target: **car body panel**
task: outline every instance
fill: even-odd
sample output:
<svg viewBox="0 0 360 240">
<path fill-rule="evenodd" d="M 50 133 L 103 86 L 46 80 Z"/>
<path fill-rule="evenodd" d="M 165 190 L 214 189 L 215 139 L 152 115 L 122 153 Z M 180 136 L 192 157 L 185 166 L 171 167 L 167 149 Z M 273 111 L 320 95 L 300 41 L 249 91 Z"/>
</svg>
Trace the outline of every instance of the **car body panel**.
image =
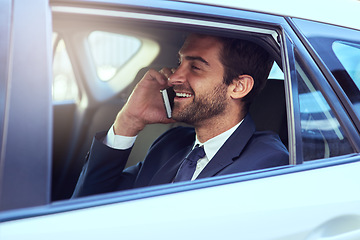
<svg viewBox="0 0 360 240">
<path fill-rule="evenodd" d="M 348 114 L 348 106 L 344 102 L 344 93 L 333 89 L 332 77 L 326 68 L 321 68 L 322 61 L 314 55 L 306 39 L 296 27 L 289 16 L 357 28 L 357 21 L 349 23 L 347 18 L 339 20 L 321 14 L 316 17 L 318 9 L 302 14 L 287 10 L 301 3 L 279 7 L 280 1 L 276 1 L 272 7 L 265 1 L 240 2 L 228 1 L 219 2 L 211 1 L 144 1 L 81 1 L 58 0 L 49 2 L 40 0 L 27 9 L 25 2 L 9 1 L 14 19 L 9 45 L 14 44 L 10 57 L 4 54 L 4 47 L 0 44 L 1 58 L 15 61 L 9 63 L 9 82 L 0 81 L 7 86 L 6 110 L 10 110 L 0 130 L 10 134 L 1 136 L 8 148 L 1 147 L 0 183 L 5 187 L 0 188 L 0 207 L 5 206 L 0 213 L 0 239 L 110 239 L 196 239 L 306 239 L 358 239 L 360 235 L 360 204 L 359 181 L 360 161 L 360 138 L 354 116 Z M 278 63 L 284 71 L 284 76 L 287 126 L 289 137 L 290 165 L 286 166 L 174 184 L 168 184 L 67 200 L 69 191 L 68 180 L 73 181 L 72 164 L 78 165 L 75 172 L 81 170 L 82 158 L 93 133 L 103 127 L 108 127 L 111 116 L 123 102 L 112 90 L 111 83 L 97 82 L 93 75 L 86 45 L 86 34 L 82 33 L 97 28 L 116 32 L 119 20 L 135 21 L 149 27 L 159 26 L 161 34 L 192 28 L 206 33 L 250 35 L 255 39 L 270 35 L 273 50 L 278 56 Z M 299 79 L 296 73 L 300 61 L 304 72 L 309 74 L 338 120 L 353 148 L 353 153 L 311 161 L 303 161 L 303 151 L 300 104 L 298 89 Z M 62 27 L 74 22 L 64 36 L 80 93 L 79 100 L 54 106 L 55 118 L 67 111 L 71 114 L 55 121 L 57 128 L 53 135 L 64 130 L 71 140 L 64 154 L 69 156 L 55 168 L 61 166 L 57 188 L 68 188 L 63 192 L 59 191 L 60 201 L 50 203 L 50 170 L 52 129 L 51 76 L 51 47 L 50 8 L 52 12 L 54 28 L 61 34 Z M 30 49 L 21 40 L 32 34 L 22 29 L 20 14 L 27 14 L 23 19 L 36 24 L 36 35 L 40 40 L 31 39 L 35 47 Z M 28 58 L 38 55 L 27 69 L 29 59 L 21 60 L 22 53 L 27 53 Z M 26 125 L 17 128 L 24 116 L 33 126 Z M 28 108 L 23 115 L 16 110 Z M 301 7 L 309 8 L 302 2 Z M 174 50 L 168 46 L 164 50 Z M 15 98 L 16 94 L 25 98 Z M 133 28 L 134 35 L 138 29 Z M 104 118 L 108 120 L 95 122 Z M 28 149 L 32 150 L 25 156 Z"/>
<path fill-rule="evenodd" d="M 329 1 L 323 0 L 311 1 L 313 0 L 297 1 L 292 1 L 290 5 L 286 0 L 263 1 L 259 0 L 249 1 L 239 1 L 225 0 L 221 1 L 213 0 L 184 0 L 184 2 L 189 2 L 219 6 L 228 7 L 238 9 L 249 10 L 257 12 L 262 12 L 282 16 L 293 17 L 337 25 L 349 28 L 360 29 L 360 21 L 358 17 L 358 13 L 360 10 L 360 2 L 355 0 L 333 0 Z"/>
<path fill-rule="evenodd" d="M 323 168 L 249 181 L 224 185 L 220 188 L 205 188 L 194 191 L 188 191 L 148 198 L 71 211 L 26 219 L 7 222 L 1 225 L 0 237 L 7 240 L 18 239 L 76 239 L 80 236 L 87 239 L 97 239 L 101 237 L 108 239 L 117 239 L 124 236 L 128 239 L 173 239 L 196 238 L 217 239 L 221 238 L 232 239 L 295 239 L 314 239 L 313 236 L 322 237 L 340 237 L 350 232 L 354 232 L 359 228 L 360 210 L 360 193 L 356 191 L 358 184 L 353 178 L 360 169 L 360 163 L 356 162 L 343 165 Z M 332 223 L 339 219 L 348 225 L 334 229 Z M 346 176 L 340 173 L 347 172 Z"/>
</svg>

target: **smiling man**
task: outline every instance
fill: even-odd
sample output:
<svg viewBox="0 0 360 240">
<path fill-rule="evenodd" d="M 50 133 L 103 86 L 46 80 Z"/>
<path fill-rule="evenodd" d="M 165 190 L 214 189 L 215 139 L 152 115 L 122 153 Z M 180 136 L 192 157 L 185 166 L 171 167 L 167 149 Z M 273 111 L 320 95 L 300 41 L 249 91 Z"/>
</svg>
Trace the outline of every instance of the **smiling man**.
<svg viewBox="0 0 360 240">
<path fill-rule="evenodd" d="M 255 126 L 247 111 L 252 100 L 264 86 L 273 62 L 267 52 L 256 44 L 243 40 L 193 34 L 188 37 L 179 52 L 179 66 L 175 69 L 149 70 L 135 88 L 124 107 L 118 114 L 112 127 L 106 134 L 98 134 L 95 138 L 74 193 L 75 197 L 126 189 L 209 177 L 279 166 L 288 164 L 288 152 L 277 135 L 266 132 L 255 132 Z M 158 138 L 151 146 L 145 160 L 134 166 L 124 169 L 136 137 L 147 124 L 182 122 L 190 124 L 195 128 L 180 127 L 171 129 Z M 167 119 L 160 91 L 172 86 L 176 94 L 172 111 L 172 119 Z"/>
</svg>

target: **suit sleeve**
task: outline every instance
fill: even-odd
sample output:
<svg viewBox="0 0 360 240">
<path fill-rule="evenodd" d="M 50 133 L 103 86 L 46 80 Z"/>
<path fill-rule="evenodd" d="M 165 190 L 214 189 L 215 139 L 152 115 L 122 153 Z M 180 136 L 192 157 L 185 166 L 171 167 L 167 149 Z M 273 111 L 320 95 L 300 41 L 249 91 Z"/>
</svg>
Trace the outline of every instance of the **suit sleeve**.
<svg viewBox="0 0 360 240">
<path fill-rule="evenodd" d="M 111 148 L 102 143 L 102 139 L 105 135 L 105 133 L 98 133 L 94 138 L 89 152 L 86 158 L 86 162 L 81 173 L 72 197 L 78 197 L 102 193 L 128 189 L 132 187 L 142 163 L 135 165 L 124 170 L 126 163 L 132 149 L 120 150 Z"/>
<path fill-rule="evenodd" d="M 180 135 L 194 137 L 194 130 L 184 130 L 190 128 L 176 127 L 167 131 L 160 136 L 153 142 L 145 159 L 141 162 L 124 170 L 129 156 L 132 149 L 120 150 L 111 148 L 105 145 L 102 141 L 106 134 L 106 132 L 97 133 L 94 138 L 84 166 L 81 173 L 73 194 L 73 198 L 90 195 L 129 189 L 133 188 L 137 179 L 147 162 L 148 169 L 142 175 L 151 175 L 158 170 L 158 164 L 161 163 L 158 156 L 159 152 L 159 148 L 164 149 L 158 146 L 164 144 L 169 139 L 174 139 L 175 135 L 178 142 L 174 140 L 172 146 L 178 148 L 187 142 L 185 138 L 180 138 L 178 132 L 189 133 Z M 165 148 L 166 152 L 173 154 L 173 149 Z M 167 161 L 168 157 L 164 157 L 164 152 L 160 153 L 162 159 Z M 149 155 L 153 156 L 155 151 L 155 155 L 149 162 Z"/>
</svg>

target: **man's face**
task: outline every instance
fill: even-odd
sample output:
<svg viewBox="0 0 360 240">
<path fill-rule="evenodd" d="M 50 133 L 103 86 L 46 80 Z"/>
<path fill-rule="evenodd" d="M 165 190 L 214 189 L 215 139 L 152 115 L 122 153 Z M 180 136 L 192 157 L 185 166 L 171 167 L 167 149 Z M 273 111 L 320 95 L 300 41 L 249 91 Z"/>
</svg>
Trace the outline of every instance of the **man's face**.
<svg viewBox="0 0 360 240">
<path fill-rule="evenodd" d="M 170 78 L 171 83 L 174 85 L 174 89 L 176 96 L 174 100 L 173 119 L 194 125 L 198 124 L 205 120 L 218 116 L 223 113 L 227 105 L 227 92 L 228 86 L 223 83 L 224 68 L 219 59 L 222 44 L 215 38 L 202 36 L 190 35 L 179 52 L 179 57 L 180 65 Z"/>
</svg>

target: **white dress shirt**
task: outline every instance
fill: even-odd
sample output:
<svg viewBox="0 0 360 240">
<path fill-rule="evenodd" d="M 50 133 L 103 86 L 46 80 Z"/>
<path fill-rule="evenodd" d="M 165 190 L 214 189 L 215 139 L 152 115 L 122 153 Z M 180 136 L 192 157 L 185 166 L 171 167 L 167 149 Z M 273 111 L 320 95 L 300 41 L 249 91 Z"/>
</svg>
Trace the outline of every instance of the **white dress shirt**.
<svg viewBox="0 0 360 240">
<path fill-rule="evenodd" d="M 239 126 L 243 120 L 236 125 L 230 129 L 214 137 L 203 143 L 200 142 L 196 136 L 195 142 L 193 148 L 197 145 L 203 146 L 206 156 L 198 160 L 195 172 L 191 180 L 196 179 L 201 172 L 211 160 L 226 141 L 233 133 Z M 128 149 L 132 147 L 135 141 L 137 136 L 131 137 L 116 135 L 113 130 L 113 125 L 109 130 L 103 142 L 103 143 L 112 148 L 122 150 Z"/>
<path fill-rule="evenodd" d="M 195 172 L 191 180 L 195 180 L 201 172 L 211 160 L 226 141 L 240 125 L 242 121 L 230 129 L 214 137 L 203 143 L 200 142 L 196 135 L 196 139 L 193 148 L 198 144 L 204 147 L 204 150 L 206 155 L 202 158 L 198 160 Z"/>
<path fill-rule="evenodd" d="M 112 125 L 110 129 L 109 129 L 105 138 L 103 141 L 104 144 L 112 148 L 120 150 L 123 150 L 131 148 L 134 144 L 137 137 L 137 136 L 132 137 L 117 135 L 115 135 L 113 128 L 113 126 Z"/>
</svg>

